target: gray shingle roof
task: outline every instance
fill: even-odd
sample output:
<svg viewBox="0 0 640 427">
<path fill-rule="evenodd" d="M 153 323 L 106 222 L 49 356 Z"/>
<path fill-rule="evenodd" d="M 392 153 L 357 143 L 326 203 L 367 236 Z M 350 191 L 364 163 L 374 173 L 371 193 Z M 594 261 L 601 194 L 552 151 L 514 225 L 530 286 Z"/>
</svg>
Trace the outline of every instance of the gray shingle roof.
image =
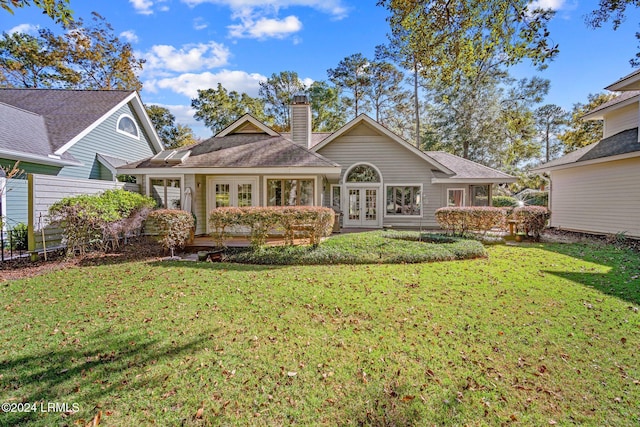
<svg viewBox="0 0 640 427">
<path fill-rule="evenodd" d="M 446 152 L 440 151 L 428 151 L 425 153 L 455 173 L 454 177 L 453 175 L 448 178 L 463 179 L 514 179 L 515 177 L 497 170 Z"/>
<path fill-rule="evenodd" d="M 45 89 L 0 89 L 0 102 L 42 116 L 46 127 L 49 143 L 54 151 L 58 149 L 71 140 L 107 113 L 115 106 L 130 95 L 132 91 L 97 91 L 75 90 Z"/>
<path fill-rule="evenodd" d="M 640 144 L 638 141 L 638 128 L 626 130 L 601 140 L 598 142 L 572 152 L 560 158 L 544 164 L 533 170 L 542 170 L 558 166 L 565 165 L 599 159 L 635 152 L 640 152 Z"/>
<path fill-rule="evenodd" d="M 179 151 L 191 150 L 191 154 L 183 163 L 169 166 L 150 162 L 151 158 L 139 162 L 135 162 L 123 167 L 127 169 L 136 168 L 210 168 L 241 168 L 264 167 L 338 167 L 338 164 L 316 153 L 310 151 L 281 136 L 272 136 L 264 134 L 232 134 L 221 137 L 213 137 L 196 145 Z"/>
</svg>

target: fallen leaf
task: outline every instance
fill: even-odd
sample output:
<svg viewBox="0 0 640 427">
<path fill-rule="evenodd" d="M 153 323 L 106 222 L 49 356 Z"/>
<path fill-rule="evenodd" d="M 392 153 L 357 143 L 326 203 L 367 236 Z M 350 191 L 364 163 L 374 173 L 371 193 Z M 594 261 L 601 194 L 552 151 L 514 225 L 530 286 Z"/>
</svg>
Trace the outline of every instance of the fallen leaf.
<svg viewBox="0 0 640 427">
<path fill-rule="evenodd" d="M 620 340 L 623 345 L 626 344 L 627 339 L 624 337 L 623 336 Z"/>
<path fill-rule="evenodd" d="M 415 396 L 411 395 L 407 395 L 402 398 L 403 403 L 404 402 L 408 402 L 413 400 L 414 398 L 415 400 Z"/>
<path fill-rule="evenodd" d="M 289 371 L 288 373 L 287 371 L 287 376 L 291 377 L 295 377 L 297 374 L 297 372 Z"/>
<path fill-rule="evenodd" d="M 204 400 L 201 404 L 201 406 L 197 411 L 195 417 L 197 419 L 201 419 L 203 418 L 204 408 Z"/>
</svg>

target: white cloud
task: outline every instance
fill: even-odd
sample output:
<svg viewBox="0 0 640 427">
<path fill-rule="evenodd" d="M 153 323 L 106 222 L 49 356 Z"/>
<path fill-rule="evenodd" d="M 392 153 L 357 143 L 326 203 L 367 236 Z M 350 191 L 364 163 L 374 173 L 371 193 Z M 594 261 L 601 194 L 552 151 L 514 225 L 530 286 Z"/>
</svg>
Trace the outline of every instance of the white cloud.
<svg viewBox="0 0 640 427">
<path fill-rule="evenodd" d="M 209 24 L 209 23 L 205 21 L 205 19 L 201 17 L 198 17 L 194 19 L 193 24 L 193 28 L 196 30 L 202 30 L 207 28 Z"/>
<path fill-rule="evenodd" d="M 562 9 L 566 0 L 534 0 L 528 7 L 529 10 L 533 10 L 537 8 L 545 9 L 557 10 L 555 11 Z"/>
<path fill-rule="evenodd" d="M 119 36 L 123 39 L 130 43 L 138 43 L 139 39 L 135 31 L 131 30 L 126 30 L 128 31 L 123 31 Z"/>
<path fill-rule="evenodd" d="M 33 35 L 37 35 L 38 29 L 39 31 L 39 26 L 30 24 L 21 24 L 12 28 L 7 31 L 8 34 L 21 33 Z"/>
<path fill-rule="evenodd" d="M 227 64 L 230 56 L 230 51 L 224 45 L 211 41 L 212 42 L 185 45 L 178 49 L 176 47 L 168 45 L 155 45 L 149 51 L 141 55 L 147 61 L 145 69 L 151 71 L 189 72 L 204 69 L 221 67 Z"/>
<path fill-rule="evenodd" d="M 193 73 L 187 73 L 174 77 L 165 78 L 145 81 L 144 86 L 145 90 L 154 93 L 161 89 L 167 89 L 190 98 L 197 98 L 197 89 L 203 89 L 216 88 L 219 83 L 228 91 L 244 92 L 251 96 L 257 96 L 259 88 L 259 82 L 266 80 L 266 77 L 257 73 L 249 73 L 242 71 L 237 71 L 223 70 L 217 73 L 206 72 L 197 74 Z"/>
<path fill-rule="evenodd" d="M 149 15 L 153 13 L 152 8 L 153 4 L 153 0 L 129 0 L 129 1 L 132 5 L 137 13 L 147 15 Z"/>
<path fill-rule="evenodd" d="M 291 15 L 281 20 L 276 19 L 262 18 L 255 20 L 250 17 L 243 17 L 241 24 L 228 26 L 230 36 L 241 38 L 254 38 L 258 39 L 275 38 L 283 38 L 302 29 L 302 22 L 295 16 Z"/>
<path fill-rule="evenodd" d="M 182 0 L 183 3 L 193 7 L 205 3 L 215 4 L 229 7 L 233 10 L 247 9 L 270 9 L 277 10 L 288 7 L 299 6 L 309 7 L 333 15 L 334 18 L 340 19 L 347 16 L 348 8 L 343 4 L 344 0 Z"/>
</svg>

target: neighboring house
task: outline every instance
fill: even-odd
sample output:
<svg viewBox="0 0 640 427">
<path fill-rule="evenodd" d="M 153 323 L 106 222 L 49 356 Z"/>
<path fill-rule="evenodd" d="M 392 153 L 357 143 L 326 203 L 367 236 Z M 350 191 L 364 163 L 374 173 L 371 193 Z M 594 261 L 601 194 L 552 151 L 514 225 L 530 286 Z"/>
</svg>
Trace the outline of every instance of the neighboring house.
<svg viewBox="0 0 640 427">
<path fill-rule="evenodd" d="M 2 214 L 6 219 L 8 229 L 19 222 L 28 223 L 28 196 L 27 175 L 32 174 L 48 175 L 73 179 L 65 181 L 76 187 L 83 187 L 77 180 L 98 180 L 115 181 L 118 167 L 129 162 L 154 155 L 162 151 L 162 145 L 136 91 L 101 91 L 38 89 L 0 89 L 0 166 L 11 167 L 19 160 L 19 168 L 25 172 L 19 178 L 7 181 L 2 203 Z M 56 184 L 51 184 L 50 196 L 64 190 Z"/>
<path fill-rule="evenodd" d="M 328 206 L 343 212 L 343 226 L 372 228 L 389 227 L 437 227 L 434 211 L 442 206 L 485 206 L 490 204 L 492 184 L 514 182 L 516 178 L 453 155 L 441 152 L 422 152 L 367 116 L 361 115 L 334 133 L 311 133 L 311 108 L 305 97 L 296 97 L 292 106 L 292 132 L 279 134 L 250 115 L 244 116 L 212 138 L 191 147 L 164 152 L 144 160 L 117 168 L 118 173 L 136 176 L 145 193 L 155 198 L 160 205 L 170 208 L 182 207 L 187 193 L 191 210 L 197 217 L 197 235 L 209 232 L 207 213 L 214 208 L 224 206 L 284 206 L 297 205 Z"/>
<path fill-rule="evenodd" d="M 550 205 L 551 215 L 550 226 L 570 230 L 585 232 L 614 234 L 621 233 L 633 237 L 640 237 L 640 139 L 638 133 L 638 128 L 640 121 L 640 69 L 628 75 L 607 87 L 606 90 L 623 92 L 618 96 L 586 114 L 583 118 L 587 120 L 604 120 L 603 140 L 572 152 L 558 159 L 542 165 L 535 170 L 540 173 L 546 172 L 551 178 Z"/>
</svg>

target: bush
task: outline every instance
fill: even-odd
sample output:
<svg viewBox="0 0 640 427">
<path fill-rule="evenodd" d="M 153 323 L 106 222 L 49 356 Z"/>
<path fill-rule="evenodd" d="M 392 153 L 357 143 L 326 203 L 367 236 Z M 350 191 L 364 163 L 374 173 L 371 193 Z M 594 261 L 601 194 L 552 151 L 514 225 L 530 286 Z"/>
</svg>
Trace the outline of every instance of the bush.
<svg viewBox="0 0 640 427">
<path fill-rule="evenodd" d="M 209 213 L 209 224 L 214 231 L 210 234 L 219 246 L 224 246 L 224 241 L 228 236 L 228 230 L 235 226 L 243 226 L 250 229 L 250 239 L 252 247 L 257 248 L 265 245 L 268 234 L 275 229 L 283 232 L 286 244 L 292 245 L 296 236 L 301 234 L 309 240 L 311 245 L 317 245 L 322 237 L 330 235 L 334 219 L 334 212 L 331 208 L 301 206 L 297 207 L 244 207 L 240 208 L 230 207 L 216 208 Z"/>
<path fill-rule="evenodd" d="M 538 206 L 526 206 L 522 207 L 518 207 L 513 209 L 513 218 L 516 222 L 517 232 L 523 232 L 537 240 L 539 240 L 541 234 L 545 227 L 550 216 L 550 212 L 546 207 Z"/>
<path fill-rule="evenodd" d="M 485 233 L 494 228 L 505 229 L 507 214 L 507 209 L 498 207 L 446 207 L 436 210 L 435 215 L 437 221 L 441 228 L 453 234 L 462 235 L 469 231 L 481 232 Z"/>
<path fill-rule="evenodd" d="M 516 206 L 518 201 L 516 198 L 509 196 L 493 196 L 492 201 L 492 205 L 495 207 L 511 207 Z"/>
<path fill-rule="evenodd" d="M 22 223 L 19 223 L 10 230 L 10 235 L 11 245 L 13 250 L 22 251 L 28 249 L 28 228 L 26 224 Z"/>
<path fill-rule="evenodd" d="M 67 245 L 67 255 L 74 255 L 77 250 L 82 256 L 88 248 L 95 247 L 104 251 L 117 248 L 119 239 L 134 231 L 139 230 L 144 219 L 150 210 L 155 205 L 155 201 L 149 197 L 119 189 L 115 189 L 92 195 L 82 195 L 67 197 L 53 204 L 49 209 L 49 216 L 51 224 L 62 228 L 63 242 Z"/>
<path fill-rule="evenodd" d="M 183 210 L 161 209 L 150 212 L 146 220 L 153 222 L 158 232 L 158 241 L 165 249 L 169 249 L 172 257 L 174 248 L 183 247 L 190 237 L 192 228 L 194 227 L 194 220 L 192 214 Z"/>
</svg>

